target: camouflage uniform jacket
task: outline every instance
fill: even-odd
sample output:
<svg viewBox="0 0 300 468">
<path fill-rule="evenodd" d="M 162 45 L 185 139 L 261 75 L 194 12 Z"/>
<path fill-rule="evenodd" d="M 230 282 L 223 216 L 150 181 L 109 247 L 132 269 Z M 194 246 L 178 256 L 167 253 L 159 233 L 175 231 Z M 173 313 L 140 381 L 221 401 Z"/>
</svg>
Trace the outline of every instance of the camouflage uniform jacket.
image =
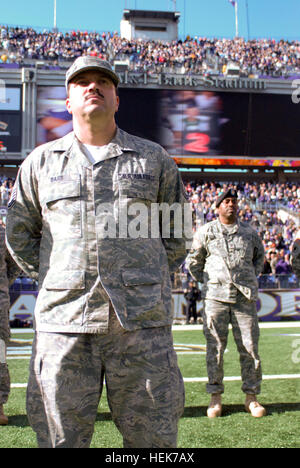
<svg viewBox="0 0 300 468">
<path fill-rule="evenodd" d="M 43 331 L 94 333 L 106 331 L 108 322 L 108 304 L 109 298 L 123 327 L 130 330 L 169 325 L 172 321 L 170 271 L 177 269 L 185 258 L 187 251 L 184 237 L 178 238 L 173 234 L 175 224 L 170 220 L 170 238 L 163 238 L 160 234 L 137 239 L 125 235 L 119 222 L 125 220 L 120 214 L 127 206 L 129 214 L 132 203 L 138 203 L 149 210 L 152 203 L 176 204 L 182 208 L 186 201 L 182 181 L 176 164 L 160 146 L 117 129 L 116 135 L 109 145 L 105 159 L 93 165 L 85 155 L 84 149 L 73 132 L 58 140 L 37 147 L 26 159 L 20 168 L 13 193 L 8 206 L 7 229 L 7 244 L 14 258 L 28 275 L 39 281 L 39 291 L 35 312 L 36 330 Z M 106 226 L 116 227 L 116 235 L 105 236 Z M 127 219 L 128 227 L 133 218 L 130 214 Z"/>
<path fill-rule="evenodd" d="M 238 221 L 233 231 L 229 235 L 218 219 L 202 226 L 195 234 L 191 251 L 187 259 L 186 263 L 191 274 L 196 280 L 204 283 L 202 291 L 202 297 L 209 299 L 215 299 L 224 302 L 236 303 L 236 297 L 238 289 L 248 300 L 257 300 L 258 284 L 257 277 L 262 271 L 264 259 L 264 250 L 263 245 L 257 233 L 246 223 Z"/>
<path fill-rule="evenodd" d="M 295 274 L 300 278 L 300 229 L 297 233 L 295 240 L 293 244 L 292 249 L 291 262 L 292 268 Z"/>
<path fill-rule="evenodd" d="M 5 339 L 9 336 L 8 317 L 8 312 L 10 304 L 9 291 L 9 287 L 13 282 L 20 272 L 20 270 L 16 264 L 13 260 L 6 247 L 5 242 L 5 229 L 0 224 L 0 339 Z"/>
</svg>

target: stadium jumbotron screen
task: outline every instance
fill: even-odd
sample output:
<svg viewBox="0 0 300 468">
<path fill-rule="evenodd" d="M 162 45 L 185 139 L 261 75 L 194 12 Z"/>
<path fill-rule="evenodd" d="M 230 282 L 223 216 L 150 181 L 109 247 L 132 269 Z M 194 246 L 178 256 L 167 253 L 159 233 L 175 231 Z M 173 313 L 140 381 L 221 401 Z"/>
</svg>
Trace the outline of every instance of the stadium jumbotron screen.
<svg viewBox="0 0 300 468">
<path fill-rule="evenodd" d="M 300 114 L 300 105 L 293 103 L 290 95 L 268 94 L 262 93 L 147 89 L 120 88 L 119 92 L 121 105 L 116 117 L 119 126 L 130 133 L 158 142 L 164 147 L 179 165 L 199 166 L 204 165 L 215 166 L 219 165 L 252 166 L 273 166 L 300 167 L 300 134 L 299 130 Z M 38 87 L 38 100 L 37 145 L 66 134 L 72 127 L 71 117 L 67 112 L 65 106 L 65 91 L 63 87 Z"/>
</svg>

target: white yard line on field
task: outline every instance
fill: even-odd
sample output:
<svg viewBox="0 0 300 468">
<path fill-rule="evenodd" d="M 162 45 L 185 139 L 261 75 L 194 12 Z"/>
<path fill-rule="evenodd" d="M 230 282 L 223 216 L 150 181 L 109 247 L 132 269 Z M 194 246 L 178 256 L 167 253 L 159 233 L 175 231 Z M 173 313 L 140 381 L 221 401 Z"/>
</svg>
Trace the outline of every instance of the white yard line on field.
<svg viewBox="0 0 300 468">
<path fill-rule="evenodd" d="M 279 322 L 273 321 L 275 322 L 259 322 L 259 327 L 263 329 L 264 328 L 300 328 L 300 321 L 286 321 L 288 322 L 278 321 Z M 201 330 L 203 329 L 203 325 L 199 324 L 200 325 L 189 324 L 191 325 L 173 325 L 172 328 L 173 331 L 180 331 L 197 330 Z M 231 328 L 231 324 L 229 327 Z"/>
<path fill-rule="evenodd" d="M 279 374 L 277 375 L 263 375 L 263 380 L 267 380 L 286 379 L 300 379 L 300 374 Z M 206 382 L 208 381 L 207 377 L 193 377 L 189 378 L 184 378 L 185 383 L 186 382 Z M 241 377 L 239 376 L 227 376 L 229 377 L 224 377 L 223 381 L 241 381 Z"/>
<path fill-rule="evenodd" d="M 263 380 L 267 380 L 286 379 L 300 379 L 300 374 L 280 374 L 278 375 L 263 375 Z M 199 382 L 206 382 L 208 381 L 207 377 L 193 377 L 189 378 L 183 378 L 184 382 L 188 383 Z M 224 377 L 224 381 L 241 381 L 241 377 L 239 376 L 227 376 L 229 377 Z M 11 384 L 11 388 L 25 388 L 27 387 L 27 383 L 13 383 L 15 384 Z"/>
<path fill-rule="evenodd" d="M 259 328 L 289 328 L 300 327 L 300 321 L 283 321 L 263 322 L 259 322 Z M 203 326 L 201 324 L 197 325 L 187 325 L 173 324 L 172 329 L 177 331 L 196 330 L 202 330 Z M 30 334 L 34 333 L 34 330 L 30 328 L 15 328 L 11 329 L 11 334 Z"/>
</svg>

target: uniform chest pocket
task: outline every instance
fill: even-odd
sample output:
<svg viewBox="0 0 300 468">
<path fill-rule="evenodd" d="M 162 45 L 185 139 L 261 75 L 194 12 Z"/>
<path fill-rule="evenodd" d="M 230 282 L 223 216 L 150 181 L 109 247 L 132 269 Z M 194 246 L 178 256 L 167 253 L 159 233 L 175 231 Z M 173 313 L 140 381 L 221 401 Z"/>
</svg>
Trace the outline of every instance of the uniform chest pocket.
<svg viewBox="0 0 300 468">
<path fill-rule="evenodd" d="M 73 180 L 62 181 L 52 184 L 45 188 L 44 218 L 53 237 L 53 239 L 61 239 L 78 238 L 82 236 L 82 225 L 81 202 L 81 188 L 80 177 Z"/>
<path fill-rule="evenodd" d="M 126 198 L 144 200 L 148 200 L 153 202 L 157 202 L 158 184 L 158 179 L 151 177 L 147 178 L 142 174 L 135 174 L 134 177 L 123 179 L 118 180 L 117 188 L 118 186 L 119 197 L 123 199 Z"/>
<path fill-rule="evenodd" d="M 246 244 L 246 243 L 236 248 L 237 253 L 242 261 L 245 259 L 251 262 L 253 257 L 253 247 L 250 243 Z"/>
<path fill-rule="evenodd" d="M 227 250 L 225 250 L 224 241 L 221 239 L 214 239 L 209 242 L 207 247 L 210 254 L 216 255 L 220 255 Z"/>
</svg>

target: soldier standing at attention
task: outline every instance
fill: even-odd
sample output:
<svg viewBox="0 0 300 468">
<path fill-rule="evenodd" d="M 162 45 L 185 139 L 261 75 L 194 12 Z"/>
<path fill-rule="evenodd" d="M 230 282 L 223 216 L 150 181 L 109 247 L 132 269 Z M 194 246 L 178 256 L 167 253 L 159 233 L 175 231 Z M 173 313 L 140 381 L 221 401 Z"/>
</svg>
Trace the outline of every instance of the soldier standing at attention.
<svg viewBox="0 0 300 468">
<path fill-rule="evenodd" d="M 146 235 L 136 238 L 129 233 L 135 204 L 141 209 L 150 209 L 152 204 L 162 203 L 183 208 L 186 200 L 182 182 L 176 164 L 158 144 L 127 134 L 116 126 L 115 117 L 119 104 L 117 89 L 119 79 L 107 61 L 87 56 L 78 58 L 66 73 L 67 109 L 72 114 L 74 131 L 62 138 L 36 148 L 22 164 L 8 207 L 7 242 L 13 256 L 29 275 L 39 281 L 39 291 L 35 312 L 36 329 L 27 395 L 27 411 L 30 423 L 36 433 L 39 447 L 85 448 L 90 446 L 104 377 L 112 418 L 123 437 L 124 447 L 176 447 L 178 421 L 184 407 L 184 387 L 173 346 L 171 330 L 172 318 L 170 273 L 178 268 L 186 256 L 186 238 L 174 235 L 174 217 L 170 217 L 169 234 L 163 237 L 161 224 L 157 235 Z M 128 223 L 128 233 L 124 226 L 124 218 Z"/>
<path fill-rule="evenodd" d="M 263 268 L 264 258 L 264 250 L 263 245 L 257 233 L 247 224 L 238 220 L 238 204 L 236 190 L 229 189 L 217 198 L 216 202 L 219 218 L 202 226 L 195 234 L 192 248 L 186 262 L 190 272 L 197 281 L 203 282 L 202 296 L 204 301 L 203 316 L 203 328 L 207 343 L 207 367 L 208 377 L 207 392 L 211 394 L 211 400 L 207 413 L 208 417 L 216 417 L 221 415 L 222 408 L 221 401 L 221 395 L 224 391 L 223 380 L 223 356 L 227 343 L 229 322 L 231 323 L 234 337 L 240 356 L 242 379 L 242 390 L 246 394 L 245 409 L 257 418 L 265 415 L 265 409 L 258 403 L 256 396 L 260 391 L 260 387 L 262 376 L 260 359 L 258 353 L 259 330 L 256 304 L 258 289 L 257 277 Z"/>
<path fill-rule="evenodd" d="M 13 283 L 13 282 L 20 272 L 19 269 L 7 251 L 5 244 L 5 228 L 0 224 L 0 425 L 8 425 L 8 419 L 4 412 L 3 405 L 7 402 L 10 391 L 10 377 L 8 367 L 6 361 L 6 349 L 10 337 L 9 318 L 9 308 L 10 304 L 9 293 L 9 285 Z"/>
</svg>

